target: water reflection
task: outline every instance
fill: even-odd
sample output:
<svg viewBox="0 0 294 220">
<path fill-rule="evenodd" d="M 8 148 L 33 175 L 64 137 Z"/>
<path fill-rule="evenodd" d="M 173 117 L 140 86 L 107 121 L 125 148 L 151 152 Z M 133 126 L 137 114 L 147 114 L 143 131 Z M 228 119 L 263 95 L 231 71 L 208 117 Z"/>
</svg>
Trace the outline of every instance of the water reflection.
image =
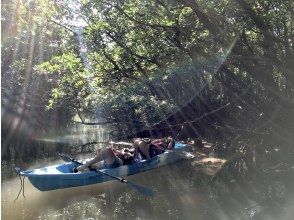
<svg viewBox="0 0 294 220">
<path fill-rule="evenodd" d="M 294 215 L 294 192 L 293 188 L 294 178 L 294 167 L 281 165 L 264 169 L 255 168 L 249 172 L 242 169 L 242 160 L 234 160 L 221 169 L 217 164 L 224 164 L 225 160 L 210 158 L 201 159 L 196 156 L 196 159 L 183 161 L 178 163 L 128 177 L 132 182 L 153 188 L 156 192 L 155 197 L 146 197 L 134 191 L 123 184 L 114 181 L 101 184 L 45 192 L 41 192 L 34 188 L 26 178 L 25 185 L 25 191 L 26 199 L 21 197 L 14 203 L 16 197 L 20 188 L 20 182 L 13 170 L 14 164 L 2 160 L 2 199 L 2 219 L 106 219 L 188 219 L 212 220 L 243 219 L 248 220 L 269 219 L 292 220 Z M 95 148 L 104 147 L 109 138 L 103 131 L 94 129 L 87 130 L 88 135 L 80 126 L 63 135 L 71 141 L 61 141 L 59 147 L 53 148 L 49 144 L 50 152 L 45 146 L 42 150 L 44 155 L 56 155 L 57 151 L 72 153 L 78 158 L 84 158 L 88 156 L 85 152 L 94 152 Z M 43 156 L 42 158 L 28 164 L 17 164 L 28 169 L 62 163 L 62 161 Z M 81 154 L 82 149 L 79 140 L 82 144 L 93 141 L 100 140 L 100 144 L 91 145 L 92 147 Z M 51 139 L 57 139 L 53 135 Z M 81 140 L 81 136 L 86 138 Z"/>
<path fill-rule="evenodd" d="M 20 186 L 17 177 L 2 183 L 2 219 L 219 219 L 223 220 L 230 219 L 281 219 L 290 220 L 294 213 L 292 209 L 294 194 L 283 181 L 271 181 L 261 189 L 257 183 L 238 182 L 229 175 L 225 177 L 213 179 L 204 173 L 205 168 L 196 171 L 189 160 L 129 177 L 129 180 L 143 185 L 154 187 L 157 196 L 147 197 L 140 195 L 123 184 L 114 181 L 102 184 L 45 192 L 38 191 L 26 179 L 25 186 L 25 194 L 27 198 L 20 198 L 14 204 L 13 202 Z"/>
</svg>

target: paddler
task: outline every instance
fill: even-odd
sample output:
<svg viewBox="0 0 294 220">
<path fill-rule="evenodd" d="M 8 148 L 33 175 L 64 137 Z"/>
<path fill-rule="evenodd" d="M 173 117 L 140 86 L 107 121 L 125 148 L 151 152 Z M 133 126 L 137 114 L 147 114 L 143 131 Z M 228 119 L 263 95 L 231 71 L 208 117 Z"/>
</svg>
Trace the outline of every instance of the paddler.
<svg viewBox="0 0 294 220">
<path fill-rule="evenodd" d="M 83 170 L 88 168 L 101 169 L 111 169 L 116 168 L 123 165 L 135 163 L 134 156 L 134 149 L 130 148 L 116 149 L 112 146 L 114 145 L 112 143 L 110 146 L 106 148 L 101 150 L 97 155 L 96 157 L 88 161 L 84 164 L 73 169 L 75 170 L 72 171 L 76 172 L 83 171 Z"/>
<path fill-rule="evenodd" d="M 167 138 L 162 138 L 153 140 L 147 139 L 135 139 L 134 142 L 134 147 L 139 150 L 138 151 L 142 157 L 142 159 L 148 159 L 160 154 L 164 153 L 166 150 L 170 150 L 173 149 L 175 142 L 172 137 L 165 137 Z"/>
</svg>

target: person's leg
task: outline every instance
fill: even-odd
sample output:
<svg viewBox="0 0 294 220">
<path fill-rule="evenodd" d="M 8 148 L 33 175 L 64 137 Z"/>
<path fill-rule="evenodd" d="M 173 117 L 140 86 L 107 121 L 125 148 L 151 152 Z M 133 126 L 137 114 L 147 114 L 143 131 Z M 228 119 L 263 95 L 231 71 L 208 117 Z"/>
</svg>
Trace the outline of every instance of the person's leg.
<svg viewBox="0 0 294 220">
<path fill-rule="evenodd" d="M 144 153 L 143 157 L 144 155 L 146 159 L 149 159 L 150 158 L 149 151 L 149 145 L 151 144 L 144 142 L 146 141 L 139 140 L 135 140 L 134 142 L 134 146 L 137 151 L 139 148 L 142 153 L 143 155 Z"/>
<path fill-rule="evenodd" d="M 97 163 L 91 165 L 91 168 L 101 170 L 99 169 L 104 169 L 105 168 L 105 164 L 104 160 L 102 161 L 101 161 Z"/>
<path fill-rule="evenodd" d="M 102 153 L 103 157 L 103 160 L 95 164 L 91 165 L 91 167 L 94 167 L 96 169 L 109 169 L 118 167 L 123 165 L 123 161 L 118 157 L 115 154 L 112 149 L 113 148 L 105 148 L 107 149 L 103 149 L 103 152 L 100 152 L 100 154 Z"/>
<path fill-rule="evenodd" d="M 116 156 L 115 155 L 114 161 L 111 163 L 106 163 L 108 162 L 104 161 L 104 168 L 109 169 L 117 168 L 118 167 L 123 166 L 123 160 Z"/>
<path fill-rule="evenodd" d="M 104 161 L 106 161 L 107 164 L 111 164 L 115 162 L 116 155 L 114 153 L 112 149 L 113 148 L 105 148 L 107 149 L 103 149 L 103 157 L 102 157 Z"/>
<path fill-rule="evenodd" d="M 94 164 L 98 163 L 95 167 L 102 167 L 100 166 L 98 162 L 105 160 L 107 164 L 111 164 L 114 163 L 115 159 L 116 156 L 114 154 L 111 148 L 109 147 L 104 149 L 103 149 L 98 153 L 96 157 L 89 161 L 88 161 L 84 164 L 78 167 L 77 168 L 78 171 L 80 171 L 92 166 Z"/>
</svg>

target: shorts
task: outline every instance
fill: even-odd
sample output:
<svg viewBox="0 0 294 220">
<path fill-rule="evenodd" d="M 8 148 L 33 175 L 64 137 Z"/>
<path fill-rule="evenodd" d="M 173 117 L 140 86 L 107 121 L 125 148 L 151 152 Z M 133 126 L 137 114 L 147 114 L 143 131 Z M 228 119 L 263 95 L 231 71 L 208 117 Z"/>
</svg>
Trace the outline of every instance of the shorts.
<svg viewBox="0 0 294 220">
<path fill-rule="evenodd" d="M 123 165 L 123 162 L 120 158 L 116 157 L 115 158 L 115 159 L 113 163 L 111 164 L 107 164 L 105 160 L 103 162 L 103 168 L 106 169 L 111 169 L 119 167 Z"/>
<path fill-rule="evenodd" d="M 165 150 L 157 147 L 151 144 L 149 147 L 149 151 L 148 149 L 150 157 L 150 158 L 154 157 L 165 152 Z"/>
</svg>

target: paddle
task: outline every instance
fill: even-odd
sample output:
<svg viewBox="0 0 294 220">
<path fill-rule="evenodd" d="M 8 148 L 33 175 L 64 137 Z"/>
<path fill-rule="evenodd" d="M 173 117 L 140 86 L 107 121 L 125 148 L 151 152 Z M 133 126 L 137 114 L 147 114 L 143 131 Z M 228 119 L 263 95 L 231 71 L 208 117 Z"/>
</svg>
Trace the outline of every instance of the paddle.
<svg viewBox="0 0 294 220">
<path fill-rule="evenodd" d="M 190 160 L 195 158 L 195 155 L 191 152 L 192 148 L 194 148 L 190 145 L 178 142 L 176 142 L 174 146 L 174 149 L 169 150 L 167 150 L 172 152 L 174 153 L 180 157 L 187 160 Z M 183 146 L 187 146 L 191 148 L 191 149 L 182 149 Z"/>
<path fill-rule="evenodd" d="M 121 182 L 122 183 L 124 183 L 131 187 L 133 189 L 137 191 L 142 194 L 149 196 L 154 196 L 155 193 L 153 189 L 148 188 L 128 181 L 124 178 L 117 177 L 105 172 L 98 169 L 96 169 L 90 168 L 91 171 L 95 171 L 95 172 L 103 174 Z M 73 162 L 79 165 L 83 165 L 82 163 L 78 161 L 73 158 L 72 158 L 67 155 L 60 153 L 59 154 L 59 155 L 64 161 L 69 162 Z"/>
<path fill-rule="evenodd" d="M 172 151 L 182 158 L 188 160 L 194 159 L 195 157 L 195 155 L 190 152 L 185 151 L 181 151 L 180 150 L 176 151 Z"/>
</svg>

